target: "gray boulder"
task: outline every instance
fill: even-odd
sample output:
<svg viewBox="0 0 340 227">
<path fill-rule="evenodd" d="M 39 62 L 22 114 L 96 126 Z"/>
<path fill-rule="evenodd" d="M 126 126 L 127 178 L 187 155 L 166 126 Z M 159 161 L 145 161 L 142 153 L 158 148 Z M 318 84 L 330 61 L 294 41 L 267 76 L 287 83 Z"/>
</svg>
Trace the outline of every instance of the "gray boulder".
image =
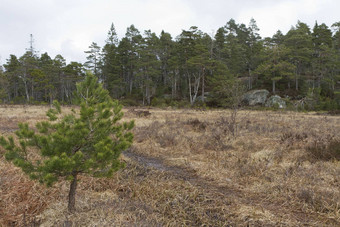
<svg viewBox="0 0 340 227">
<path fill-rule="evenodd" d="M 243 102 L 251 106 L 260 105 L 264 105 L 266 101 L 267 97 L 269 93 L 269 91 L 268 91 L 264 89 L 260 90 L 256 90 L 248 91 L 248 92 L 244 94 L 243 98 Z"/>
<path fill-rule="evenodd" d="M 269 98 L 268 99 L 265 104 L 266 107 L 272 107 L 276 106 L 281 109 L 287 108 L 286 107 L 286 103 L 281 97 L 277 95 L 274 95 Z"/>
</svg>

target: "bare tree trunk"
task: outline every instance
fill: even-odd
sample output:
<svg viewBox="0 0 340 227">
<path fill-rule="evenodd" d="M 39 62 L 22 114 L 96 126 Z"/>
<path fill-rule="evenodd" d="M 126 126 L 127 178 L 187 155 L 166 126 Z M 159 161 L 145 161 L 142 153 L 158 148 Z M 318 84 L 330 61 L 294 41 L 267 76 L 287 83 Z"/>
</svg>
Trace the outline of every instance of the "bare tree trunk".
<svg viewBox="0 0 340 227">
<path fill-rule="evenodd" d="M 176 96 L 177 92 L 177 79 L 178 73 L 179 73 L 177 69 L 175 69 L 174 74 L 174 76 L 172 82 L 172 98 L 173 100 Z"/>
<path fill-rule="evenodd" d="M 177 79 L 175 76 L 174 87 L 174 97 L 173 98 L 177 96 Z M 334 90 L 334 89 L 333 88 L 333 90 Z"/>
<path fill-rule="evenodd" d="M 78 174 L 77 172 L 73 172 L 72 174 L 73 178 L 72 183 L 71 181 L 70 187 L 68 201 L 68 210 L 70 213 L 74 213 L 75 211 L 75 200 L 77 184 L 77 174 Z"/>
<path fill-rule="evenodd" d="M 251 70 L 249 66 L 248 71 L 249 78 L 248 85 L 249 90 L 253 89 L 252 88 L 252 79 Z"/>
<path fill-rule="evenodd" d="M 129 83 L 129 93 L 132 94 L 133 83 L 131 78 L 130 80 Z"/>
<path fill-rule="evenodd" d="M 296 91 L 298 91 L 298 73 L 296 69 L 295 80 L 296 89 L 295 87 Z"/>
<path fill-rule="evenodd" d="M 52 106 L 53 100 L 53 93 L 52 89 L 50 89 L 49 94 L 49 101 Z"/>
<path fill-rule="evenodd" d="M 191 77 L 192 76 L 188 75 L 188 80 L 189 90 L 189 94 L 190 104 L 192 105 L 193 104 L 192 99 L 192 93 L 191 89 L 192 91 L 191 84 Z"/>
<path fill-rule="evenodd" d="M 200 74 L 197 79 L 195 76 L 194 79 L 194 93 L 192 97 L 191 90 L 190 88 L 191 105 L 193 105 L 195 103 L 197 96 L 200 84 L 201 76 Z"/>
<path fill-rule="evenodd" d="M 176 87 L 175 89 L 176 83 L 176 78 L 172 78 L 172 92 L 171 96 L 173 100 L 175 96 L 175 91 Z"/>
<path fill-rule="evenodd" d="M 14 97 L 17 97 L 19 93 L 18 92 L 18 82 L 13 83 L 15 84 L 15 88 Z"/>
<path fill-rule="evenodd" d="M 203 72 L 202 81 L 202 102 L 205 102 L 205 96 L 204 98 L 205 94 L 205 80 L 204 82 L 205 78 L 204 74 Z"/>
<path fill-rule="evenodd" d="M 34 83 L 32 78 L 31 83 L 31 96 L 33 100 L 36 99 L 34 91 Z"/>
<path fill-rule="evenodd" d="M 146 85 L 146 97 L 147 105 L 149 105 L 150 107 L 151 101 L 151 93 L 149 85 Z"/>
<path fill-rule="evenodd" d="M 24 84 L 26 97 L 27 101 L 28 103 L 30 99 L 29 90 L 28 92 L 28 87 L 26 78 L 22 78 Z"/>
</svg>

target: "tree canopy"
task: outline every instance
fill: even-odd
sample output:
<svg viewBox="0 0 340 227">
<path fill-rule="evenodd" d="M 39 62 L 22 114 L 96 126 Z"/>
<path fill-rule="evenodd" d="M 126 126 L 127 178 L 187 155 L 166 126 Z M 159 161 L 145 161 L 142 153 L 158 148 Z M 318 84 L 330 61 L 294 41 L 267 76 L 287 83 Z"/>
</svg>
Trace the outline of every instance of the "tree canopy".
<svg viewBox="0 0 340 227">
<path fill-rule="evenodd" d="M 127 28 L 125 36 L 119 40 L 113 22 L 107 33 L 107 38 L 102 48 L 95 41 L 90 44 L 89 49 L 84 51 L 87 55 L 87 61 L 84 65 L 74 62 L 67 64 L 65 59 L 59 55 L 52 59 L 46 52 L 39 57 L 34 50 L 28 51 L 21 57 L 11 55 L 4 65 L 4 71 L 0 82 L 1 98 L 2 102 L 11 103 L 30 103 L 41 102 L 52 103 L 54 99 L 66 103 L 71 103 L 77 82 L 83 79 L 85 69 L 91 70 L 98 79 L 109 92 L 110 96 L 130 105 L 155 105 L 163 102 L 169 105 L 180 102 L 186 102 L 191 105 L 203 103 L 212 106 L 220 101 L 213 99 L 218 97 L 215 84 L 216 78 L 234 80 L 242 83 L 249 89 L 267 89 L 276 94 L 296 99 L 307 96 L 310 90 L 318 90 L 322 96 L 324 101 L 331 101 L 339 106 L 340 48 L 340 22 L 335 22 L 331 27 L 316 22 L 313 28 L 300 21 L 285 34 L 278 30 L 272 37 L 262 38 L 259 34 L 260 29 L 252 18 L 248 25 L 238 24 L 234 19 L 230 19 L 225 25 L 217 29 L 214 34 L 207 34 L 195 26 L 182 30 L 181 34 L 174 38 L 168 33 L 163 30 L 159 36 L 150 30 L 141 32 L 133 24 Z"/>
</svg>

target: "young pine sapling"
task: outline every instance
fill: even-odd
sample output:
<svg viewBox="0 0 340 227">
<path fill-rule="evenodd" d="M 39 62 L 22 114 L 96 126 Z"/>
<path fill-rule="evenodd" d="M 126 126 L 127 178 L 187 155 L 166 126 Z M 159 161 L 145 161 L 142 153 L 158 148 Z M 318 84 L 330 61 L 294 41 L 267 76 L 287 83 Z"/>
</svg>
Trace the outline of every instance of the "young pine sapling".
<svg viewBox="0 0 340 227">
<path fill-rule="evenodd" d="M 121 106 L 118 102 L 111 99 L 107 90 L 103 89 L 102 85 L 98 82 L 96 77 L 89 73 L 83 81 L 77 84 L 76 100 L 80 106 L 79 114 L 74 111 L 70 114 L 63 115 L 61 108 L 58 102 L 54 102 L 54 107 L 47 111 L 48 121 L 41 121 L 36 124 L 36 130 L 29 128 L 28 123 L 20 123 L 18 132 L 16 130 L 17 141 L 12 137 L 4 138 L 0 137 L 0 145 L 4 147 L 6 151 L 5 156 L 7 160 L 11 161 L 20 168 L 33 179 L 34 179 L 49 186 L 62 179 L 70 180 L 70 186 L 68 200 L 68 208 L 69 212 L 75 212 L 75 200 L 78 177 L 81 173 L 97 177 L 108 177 L 124 165 L 119 160 L 120 153 L 131 145 L 133 140 L 133 134 L 130 132 L 134 125 L 134 121 L 121 123 L 119 121 L 123 115 Z"/>
</svg>

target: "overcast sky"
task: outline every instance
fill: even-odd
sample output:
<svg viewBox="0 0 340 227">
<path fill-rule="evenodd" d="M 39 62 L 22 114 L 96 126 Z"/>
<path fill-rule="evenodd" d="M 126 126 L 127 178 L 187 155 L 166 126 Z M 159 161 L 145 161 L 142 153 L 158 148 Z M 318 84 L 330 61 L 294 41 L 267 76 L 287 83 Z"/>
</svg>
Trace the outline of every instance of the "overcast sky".
<svg viewBox="0 0 340 227">
<path fill-rule="evenodd" d="M 326 23 L 329 27 L 335 22 L 340 21 L 340 0 L 0 0 L 0 64 L 4 64 L 11 54 L 21 57 L 29 46 L 30 33 L 35 38 L 34 46 L 40 54 L 47 52 L 53 58 L 60 53 L 68 62 L 73 61 L 84 62 L 86 56 L 84 52 L 93 41 L 102 46 L 105 40 L 112 21 L 116 28 L 119 38 L 124 37 L 127 27 L 133 24 L 142 32 L 149 29 L 159 35 L 162 29 L 170 33 L 175 37 L 180 34 L 182 29 L 187 29 L 193 25 L 205 32 L 211 34 L 232 18 L 238 23 L 244 23 L 248 25 L 252 16 L 256 21 L 262 37 L 272 36 L 277 30 L 281 30 L 284 34 L 299 20 L 306 23 L 312 28 L 316 20 L 320 23 Z"/>
</svg>

